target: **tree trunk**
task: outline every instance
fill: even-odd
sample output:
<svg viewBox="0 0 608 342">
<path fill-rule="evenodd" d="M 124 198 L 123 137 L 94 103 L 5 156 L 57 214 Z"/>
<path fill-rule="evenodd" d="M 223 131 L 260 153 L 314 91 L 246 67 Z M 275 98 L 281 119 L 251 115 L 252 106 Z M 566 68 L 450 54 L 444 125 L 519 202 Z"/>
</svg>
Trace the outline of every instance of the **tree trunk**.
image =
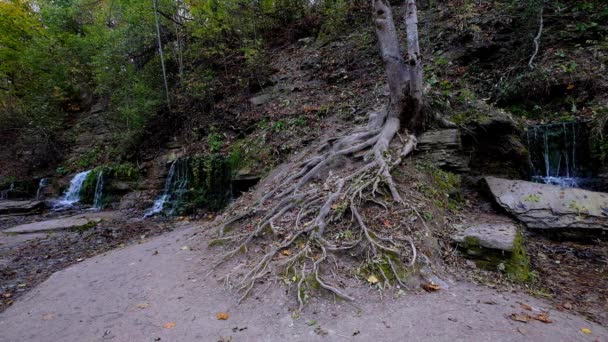
<svg viewBox="0 0 608 342">
<path fill-rule="evenodd" d="M 405 18 L 407 30 L 407 39 L 408 57 L 407 64 L 404 59 L 391 8 L 388 0 L 372 0 L 373 16 L 377 35 L 383 60 L 390 92 L 390 99 L 383 117 L 383 123 L 392 120 L 398 120 L 400 124 L 414 132 L 420 127 L 423 121 L 422 112 L 422 96 L 423 92 L 422 71 L 418 38 L 416 5 L 414 0 L 407 0 L 407 9 Z"/>
</svg>

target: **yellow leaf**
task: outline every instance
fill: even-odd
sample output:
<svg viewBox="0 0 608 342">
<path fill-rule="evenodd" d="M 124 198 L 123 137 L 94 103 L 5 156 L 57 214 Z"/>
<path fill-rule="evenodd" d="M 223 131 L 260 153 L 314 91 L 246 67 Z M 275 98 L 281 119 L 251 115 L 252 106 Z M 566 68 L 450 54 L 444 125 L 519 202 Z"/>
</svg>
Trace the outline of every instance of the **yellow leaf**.
<svg viewBox="0 0 608 342">
<path fill-rule="evenodd" d="M 573 90 L 575 88 L 574 84 L 569 84 L 567 87 L 568 90 Z"/>
<path fill-rule="evenodd" d="M 140 303 L 135 306 L 138 308 L 143 309 L 148 307 L 150 305 L 146 303 Z"/>
<path fill-rule="evenodd" d="M 369 283 L 374 284 L 378 283 L 379 280 L 378 279 L 375 275 L 372 275 L 368 277 L 367 280 Z"/>
<path fill-rule="evenodd" d="M 422 288 L 428 292 L 431 292 L 440 290 L 441 288 L 439 285 L 432 282 L 425 284 L 422 285 Z"/>
<path fill-rule="evenodd" d="M 339 205 L 338 207 L 338 204 L 335 204 L 335 203 L 331 205 L 331 209 L 335 210 L 338 209 Z"/>
<path fill-rule="evenodd" d="M 585 334 L 591 334 L 592 332 L 590 329 L 586 328 L 581 328 L 581 331 Z"/>
<path fill-rule="evenodd" d="M 168 322 L 163 325 L 163 327 L 166 329 L 171 329 L 175 327 L 176 325 L 176 323 L 174 322 Z"/>
<path fill-rule="evenodd" d="M 283 249 L 281 252 L 282 255 L 287 256 L 291 255 L 291 251 L 288 249 Z"/>
<path fill-rule="evenodd" d="M 219 320 L 226 320 L 231 316 L 228 313 L 224 312 L 220 312 L 216 314 L 216 318 Z"/>
</svg>

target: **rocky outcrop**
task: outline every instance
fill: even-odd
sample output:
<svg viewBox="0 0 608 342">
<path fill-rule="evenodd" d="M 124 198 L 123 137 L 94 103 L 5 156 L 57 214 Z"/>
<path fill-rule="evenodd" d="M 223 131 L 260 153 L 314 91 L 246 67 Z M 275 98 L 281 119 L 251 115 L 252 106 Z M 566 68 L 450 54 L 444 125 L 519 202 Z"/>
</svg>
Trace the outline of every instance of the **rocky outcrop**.
<svg viewBox="0 0 608 342">
<path fill-rule="evenodd" d="M 13 214 L 18 214 L 36 212 L 41 210 L 45 208 L 44 202 L 40 201 L 0 201 L 0 215 Z"/>
<path fill-rule="evenodd" d="M 469 172 L 469 160 L 463 152 L 460 129 L 445 129 L 443 130 L 435 130 L 426 132 L 418 137 L 418 141 L 417 150 L 428 158 L 435 165 L 443 169 L 456 172 Z"/>
<path fill-rule="evenodd" d="M 518 180 L 510 180 L 493 177 L 486 177 L 485 180 L 496 202 L 503 208 L 522 222 L 529 228 L 540 229 L 568 229 L 572 230 L 589 229 L 597 229 L 608 230 L 608 194 L 573 188 L 562 188 L 557 186 Z"/>
<path fill-rule="evenodd" d="M 512 252 L 514 248 L 514 245 L 517 233 L 517 227 L 511 223 L 486 223 L 484 224 L 474 225 L 453 236 L 454 241 L 466 248 L 471 245 L 499 251 Z"/>
</svg>

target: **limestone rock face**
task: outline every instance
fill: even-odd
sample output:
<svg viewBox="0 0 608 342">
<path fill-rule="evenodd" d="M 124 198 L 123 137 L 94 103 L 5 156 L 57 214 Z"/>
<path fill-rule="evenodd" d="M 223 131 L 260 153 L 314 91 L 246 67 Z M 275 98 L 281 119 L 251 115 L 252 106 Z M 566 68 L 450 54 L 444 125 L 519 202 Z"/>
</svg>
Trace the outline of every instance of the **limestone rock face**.
<svg viewBox="0 0 608 342">
<path fill-rule="evenodd" d="M 469 172 L 469 161 L 463 152 L 460 129 L 445 129 L 441 130 L 427 131 L 418 138 L 417 150 L 425 154 L 434 164 L 443 169 L 458 172 Z"/>
<path fill-rule="evenodd" d="M 4 214 L 27 213 L 36 211 L 41 210 L 45 208 L 44 202 L 40 201 L 0 201 L 0 215 Z"/>
<path fill-rule="evenodd" d="M 597 229 L 608 230 L 608 194 L 573 188 L 562 188 L 554 185 L 542 184 L 519 180 L 510 180 L 493 177 L 486 177 L 485 180 L 496 202 L 508 212 L 524 223 L 528 228 L 541 229 L 566 229 L 570 230 L 591 229 Z"/>
<path fill-rule="evenodd" d="M 472 243 L 484 248 L 502 251 L 511 252 L 513 251 L 517 233 L 517 229 L 515 225 L 510 223 L 487 223 L 472 226 L 460 233 L 454 236 L 453 240 L 460 244 L 470 244 Z"/>
</svg>

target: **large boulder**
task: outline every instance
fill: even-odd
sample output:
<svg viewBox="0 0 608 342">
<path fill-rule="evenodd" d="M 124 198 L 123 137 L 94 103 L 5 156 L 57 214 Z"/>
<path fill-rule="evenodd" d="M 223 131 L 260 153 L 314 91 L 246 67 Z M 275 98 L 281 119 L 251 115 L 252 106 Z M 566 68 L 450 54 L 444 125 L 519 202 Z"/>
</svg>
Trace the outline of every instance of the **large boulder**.
<svg viewBox="0 0 608 342">
<path fill-rule="evenodd" d="M 608 230 L 608 194 L 573 188 L 562 188 L 558 186 L 537 183 L 519 180 L 510 180 L 493 177 L 486 177 L 485 180 L 496 202 L 508 212 L 524 223 L 528 228 L 541 229 L 566 229 L 570 230 L 591 229 L 597 229 Z"/>
<path fill-rule="evenodd" d="M 0 201 L 0 215 L 13 214 L 21 214 L 35 212 L 39 211 L 45 208 L 44 202 L 40 201 L 13 201 L 7 200 L 9 201 Z"/>
</svg>

